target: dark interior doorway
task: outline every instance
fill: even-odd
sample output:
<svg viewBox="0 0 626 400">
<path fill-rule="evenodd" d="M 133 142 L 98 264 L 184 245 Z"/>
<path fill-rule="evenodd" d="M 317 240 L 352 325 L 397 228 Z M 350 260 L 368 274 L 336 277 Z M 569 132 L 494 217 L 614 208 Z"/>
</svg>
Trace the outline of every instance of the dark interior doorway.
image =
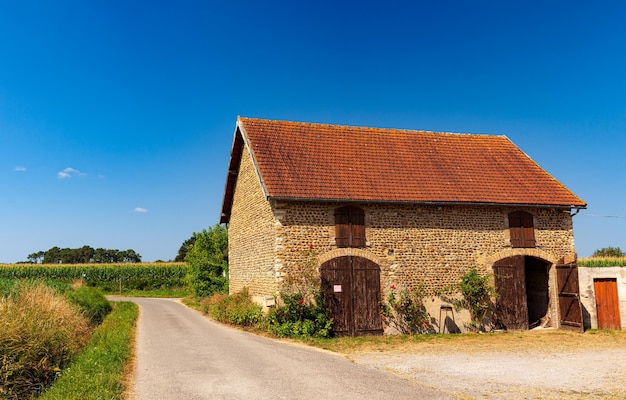
<svg viewBox="0 0 626 400">
<path fill-rule="evenodd" d="M 540 325 L 543 318 L 547 315 L 549 306 L 549 270 L 550 264 L 546 261 L 538 258 L 527 256 L 514 256 L 500 260 L 494 264 L 495 284 L 497 293 L 496 306 L 501 321 L 507 329 L 531 329 Z"/>
<path fill-rule="evenodd" d="M 528 311 L 529 329 L 539 326 L 548 312 L 549 301 L 548 280 L 548 263 L 540 259 L 532 257 L 525 257 L 525 266 L 526 284 Z"/>
</svg>

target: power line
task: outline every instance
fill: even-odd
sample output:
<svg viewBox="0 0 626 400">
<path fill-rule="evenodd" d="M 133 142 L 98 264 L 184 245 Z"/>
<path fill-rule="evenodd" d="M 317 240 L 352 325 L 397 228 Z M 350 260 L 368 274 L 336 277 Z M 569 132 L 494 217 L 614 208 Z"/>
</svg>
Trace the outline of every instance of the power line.
<svg viewBox="0 0 626 400">
<path fill-rule="evenodd" d="M 626 216 L 618 216 L 608 215 L 604 215 L 590 214 L 582 213 L 579 215 L 583 216 L 599 218 L 626 218 Z"/>
</svg>

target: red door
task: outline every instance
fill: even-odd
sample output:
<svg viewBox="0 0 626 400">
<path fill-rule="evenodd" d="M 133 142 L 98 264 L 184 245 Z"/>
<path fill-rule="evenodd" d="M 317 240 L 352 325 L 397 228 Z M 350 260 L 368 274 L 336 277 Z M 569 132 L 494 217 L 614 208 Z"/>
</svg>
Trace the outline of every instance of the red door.
<svg viewBox="0 0 626 400">
<path fill-rule="evenodd" d="M 320 269 L 325 304 L 333 321 L 333 330 L 336 336 L 355 336 L 369 334 L 382 334 L 383 331 L 379 308 L 380 296 L 380 269 L 378 265 L 371 261 L 362 257 L 350 256 L 341 256 L 325 262 Z"/>
<path fill-rule="evenodd" d="M 594 279 L 594 287 L 596 304 L 598 328 L 601 329 L 620 330 L 621 328 L 617 287 L 617 282 L 615 278 L 610 279 Z"/>
</svg>

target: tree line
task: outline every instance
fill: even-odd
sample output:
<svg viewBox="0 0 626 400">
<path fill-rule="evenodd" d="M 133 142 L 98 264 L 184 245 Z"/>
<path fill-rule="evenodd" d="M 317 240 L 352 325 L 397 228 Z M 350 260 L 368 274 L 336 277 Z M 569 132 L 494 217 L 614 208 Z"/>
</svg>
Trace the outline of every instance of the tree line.
<svg viewBox="0 0 626 400">
<path fill-rule="evenodd" d="M 78 248 L 60 248 L 56 246 L 46 251 L 41 251 L 29 254 L 27 258 L 29 263 L 58 264 L 75 264 L 98 263 L 137 263 L 141 262 L 141 255 L 131 249 L 125 250 L 109 249 L 99 248 L 95 249 L 89 246 L 85 246 Z"/>
</svg>

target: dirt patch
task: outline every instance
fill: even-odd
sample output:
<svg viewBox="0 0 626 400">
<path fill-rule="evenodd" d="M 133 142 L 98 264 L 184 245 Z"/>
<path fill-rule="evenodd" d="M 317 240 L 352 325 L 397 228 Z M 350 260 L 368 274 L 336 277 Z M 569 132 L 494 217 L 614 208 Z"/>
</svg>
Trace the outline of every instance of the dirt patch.
<svg viewBox="0 0 626 400">
<path fill-rule="evenodd" d="M 406 341 L 382 350 L 377 344 L 363 345 L 343 353 L 352 361 L 390 372 L 422 385 L 438 389 L 462 399 L 626 399 L 626 333 L 597 332 L 578 334 L 561 331 L 532 331 L 494 335 L 462 335 L 419 342 Z"/>
</svg>

